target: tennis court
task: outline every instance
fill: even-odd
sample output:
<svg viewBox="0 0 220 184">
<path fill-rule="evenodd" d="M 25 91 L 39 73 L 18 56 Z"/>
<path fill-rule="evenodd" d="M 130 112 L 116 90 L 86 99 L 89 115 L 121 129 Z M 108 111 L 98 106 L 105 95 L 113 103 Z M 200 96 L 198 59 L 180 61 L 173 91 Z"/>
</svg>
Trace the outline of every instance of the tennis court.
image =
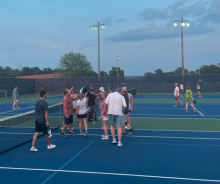
<svg viewBox="0 0 220 184">
<path fill-rule="evenodd" d="M 185 113 L 184 106 L 173 107 L 174 103 L 172 98 L 161 97 L 162 95 L 138 95 L 134 97 L 134 110 L 131 116 L 131 121 L 132 125 L 135 130 L 132 136 L 126 136 L 122 138 L 123 146 L 119 148 L 111 143 L 111 139 L 104 141 L 100 139 L 103 133 L 100 120 L 95 126 L 88 122 L 89 128 L 89 137 L 79 136 L 78 125 L 74 124 L 74 131 L 77 136 L 68 136 L 64 138 L 59 135 L 59 129 L 57 129 L 62 121 L 62 110 L 51 113 L 50 123 L 55 122 L 52 140 L 52 143 L 57 145 L 56 149 L 52 150 L 46 150 L 46 142 L 44 137 L 39 137 L 37 144 L 38 152 L 34 153 L 30 152 L 31 142 L 28 142 L 6 152 L 0 153 L 0 170 L 1 176 L 7 176 L 1 178 L 2 183 L 56 183 L 60 182 L 103 183 L 160 183 L 196 184 L 205 183 L 220 183 L 220 161 L 219 157 L 220 153 L 220 104 L 211 102 L 215 99 L 214 95 L 210 95 L 206 102 L 202 102 L 203 99 L 198 99 L 196 106 L 199 112 L 194 113 L 191 108 L 189 113 Z M 25 141 L 33 136 L 34 129 L 31 123 L 26 121 L 26 124 L 13 126 L 10 128 L 1 128 L 0 134 L 1 140 L 21 141 Z M 29 103 L 27 99 L 26 102 L 21 104 L 21 109 L 11 111 L 11 103 L 6 103 L 0 104 L 0 115 L 5 117 L 18 115 L 30 111 L 34 109 L 34 101 Z M 49 104 L 52 105 L 61 100 L 60 94 L 51 98 L 48 97 Z M 167 101 L 161 103 L 161 99 Z"/>
</svg>

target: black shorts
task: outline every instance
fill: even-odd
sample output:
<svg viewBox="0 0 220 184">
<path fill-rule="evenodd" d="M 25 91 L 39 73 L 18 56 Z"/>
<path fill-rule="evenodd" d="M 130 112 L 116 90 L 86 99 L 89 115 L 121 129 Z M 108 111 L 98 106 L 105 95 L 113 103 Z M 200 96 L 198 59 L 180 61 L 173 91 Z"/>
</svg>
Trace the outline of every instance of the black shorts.
<svg viewBox="0 0 220 184">
<path fill-rule="evenodd" d="M 73 123 L 73 115 L 70 115 L 67 119 L 66 115 L 64 118 L 65 124 L 68 124 L 66 125 Z"/>
<path fill-rule="evenodd" d="M 47 134 L 48 126 L 47 128 L 46 124 L 41 124 L 35 121 L 35 132 L 43 132 L 43 134 Z"/>
<path fill-rule="evenodd" d="M 80 119 L 87 118 L 87 113 L 86 113 L 82 115 L 77 114 L 77 118 Z"/>
</svg>

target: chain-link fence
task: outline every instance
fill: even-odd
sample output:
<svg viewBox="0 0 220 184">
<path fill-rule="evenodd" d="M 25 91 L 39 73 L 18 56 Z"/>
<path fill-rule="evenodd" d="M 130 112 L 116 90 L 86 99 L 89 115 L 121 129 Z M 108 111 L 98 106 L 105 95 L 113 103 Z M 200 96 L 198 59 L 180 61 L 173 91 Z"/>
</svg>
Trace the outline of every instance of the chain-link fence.
<svg viewBox="0 0 220 184">
<path fill-rule="evenodd" d="M 106 87 L 109 83 L 113 88 L 117 86 L 126 86 L 130 89 L 133 88 L 137 88 L 137 93 L 156 93 L 171 92 L 173 89 L 174 83 L 182 83 L 186 86 L 187 84 L 191 85 L 193 91 L 196 91 L 196 83 L 199 82 L 201 86 L 202 92 L 220 92 L 220 74 L 210 74 L 208 75 L 185 75 L 184 77 L 181 75 L 166 75 L 140 76 L 136 76 L 106 77 L 85 77 L 63 78 L 57 78 L 35 79 L 8 78 L 0 78 L 0 90 L 7 90 L 8 97 L 10 96 L 15 86 L 19 86 L 19 93 L 22 95 L 35 94 L 44 89 L 45 90 L 50 93 L 61 93 L 66 88 L 70 88 L 73 84 L 78 91 L 81 87 L 93 84 L 96 90 L 101 86 Z"/>
</svg>

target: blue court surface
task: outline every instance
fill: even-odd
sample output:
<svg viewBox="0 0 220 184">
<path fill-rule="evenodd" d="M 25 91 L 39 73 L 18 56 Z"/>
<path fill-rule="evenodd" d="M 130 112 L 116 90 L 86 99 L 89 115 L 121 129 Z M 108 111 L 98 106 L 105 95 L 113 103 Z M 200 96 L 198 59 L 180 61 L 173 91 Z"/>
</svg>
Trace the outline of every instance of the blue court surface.
<svg viewBox="0 0 220 184">
<path fill-rule="evenodd" d="M 141 130 L 136 130 L 132 136 L 126 136 L 122 138 L 123 146 L 119 147 L 111 143 L 111 139 L 103 141 L 100 136 L 104 133 L 101 129 L 89 129 L 89 137 L 77 136 L 69 136 L 65 138 L 59 136 L 57 129 L 53 134 L 52 139 L 52 143 L 58 146 L 52 150 L 46 150 L 46 142 L 44 137 L 39 138 L 36 145 L 38 152 L 30 152 L 31 143 L 30 142 L 4 153 L 0 154 L 0 175 L 2 184 L 19 183 L 26 184 L 82 183 L 134 183 L 143 184 L 147 183 L 160 184 L 199 184 L 220 183 L 220 132 L 179 131 L 163 131 Z M 31 128 L 27 128 L 27 134 L 31 134 L 34 130 Z M 78 130 L 74 130 L 77 135 Z"/>
<path fill-rule="evenodd" d="M 132 114 L 131 113 L 131 117 L 145 117 L 166 118 L 189 118 L 216 119 L 220 119 L 220 104 L 216 103 L 197 103 L 196 106 L 198 112 L 193 112 L 192 108 L 190 107 L 189 106 L 189 111 L 187 114 L 185 111 L 185 103 L 183 106 L 173 107 L 175 103 L 134 103 L 134 110 Z M 0 116 L 10 116 L 19 114 L 34 110 L 36 104 L 32 103 L 24 103 L 20 104 L 21 109 L 13 110 L 11 108 L 11 104 L 7 103 L 3 104 L 0 104 Z M 101 113 L 97 112 L 97 116 Z M 48 105 L 52 105 L 54 104 L 50 104 Z"/>
</svg>

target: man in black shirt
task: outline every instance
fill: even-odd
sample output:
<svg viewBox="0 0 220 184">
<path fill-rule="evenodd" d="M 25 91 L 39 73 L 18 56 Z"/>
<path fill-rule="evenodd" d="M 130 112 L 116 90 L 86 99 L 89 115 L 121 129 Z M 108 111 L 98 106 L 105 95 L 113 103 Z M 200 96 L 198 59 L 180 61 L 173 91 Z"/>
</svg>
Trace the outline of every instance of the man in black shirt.
<svg viewBox="0 0 220 184">
<path fill-rule="evenodd" d="M 94 89 L 93 85 L 90 85 L 90 92 L 89 90 L 86 96 L 87 100 L 87 106 L 89 107 L 90 111 L 92 114 L 92 119 L 93 119 L 92 123 L 94 124 L 98 123 L 95 121 L 97 106 L 97 99 L 95 95 L 90 93 L 91 90 L 93 93 Z"/>
<path fill-rule="evenodd" d="M 38 150 L 35 148 L 35 144 L 38 136 L 39 134 L 39 132 L 44 132 L 42 133 L 46 135 L 47 145 L 48 143 L 47 149 L 52 149 L 56 147 L 56 145 L 52 145 L 47 133 L 49 126 L 48 108 L 48 105 L 46 101 L 45 102 L 46 96 L 46 91 L 44 90 L 43 89 L 40 93 L 40 97 L 41 97 L 37 102 L 35 106 L 35 133 L 33 137 L 32 146 L 30 150 L 30 151 L 35 152 Z"/>
</svg>

